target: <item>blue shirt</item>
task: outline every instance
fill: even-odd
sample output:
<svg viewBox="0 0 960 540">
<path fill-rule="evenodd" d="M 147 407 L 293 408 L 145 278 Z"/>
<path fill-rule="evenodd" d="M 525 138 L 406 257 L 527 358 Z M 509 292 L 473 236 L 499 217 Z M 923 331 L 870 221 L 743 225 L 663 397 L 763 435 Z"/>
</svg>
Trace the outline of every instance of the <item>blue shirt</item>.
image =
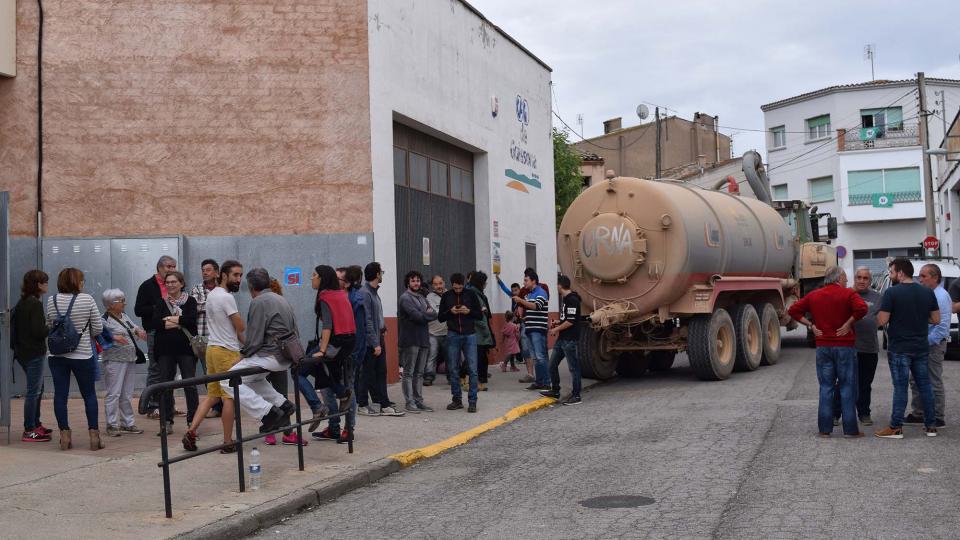
<svg viewBox="0 0 960 540">
<path fill-rule="evenodd" d="M 940 323 L 935 325 L 929 323 L 928 334 L 928 342 L 931 347 L 939 344 L 945 340 L 949 340 L 952 309 L 952 305 L 951 298 L 948 292 L 944 289 L 942 285 L 938 285 L 933 291 L 936 297 L 940 313 Z"/>
</svg>

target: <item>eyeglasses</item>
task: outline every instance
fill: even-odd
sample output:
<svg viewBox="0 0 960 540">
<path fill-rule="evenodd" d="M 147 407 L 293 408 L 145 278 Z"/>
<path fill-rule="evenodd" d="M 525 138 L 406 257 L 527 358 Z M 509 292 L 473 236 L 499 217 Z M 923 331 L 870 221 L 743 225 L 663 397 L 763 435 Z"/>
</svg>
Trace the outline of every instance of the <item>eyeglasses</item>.
<svg viewBox="0 0 960 540">
<path fill-rule="evenodd" d="M 174 281 L 165 281 L 165 285 L 178 285 L 181 283 L 177 280 L 172 280 Z"/>
<path fill-rule="evenodd" d="M 124 303 L 127 301 L 124 299 L 121 299 L 113 301 L 114 304 L 119 304 Z"/>
</svg>

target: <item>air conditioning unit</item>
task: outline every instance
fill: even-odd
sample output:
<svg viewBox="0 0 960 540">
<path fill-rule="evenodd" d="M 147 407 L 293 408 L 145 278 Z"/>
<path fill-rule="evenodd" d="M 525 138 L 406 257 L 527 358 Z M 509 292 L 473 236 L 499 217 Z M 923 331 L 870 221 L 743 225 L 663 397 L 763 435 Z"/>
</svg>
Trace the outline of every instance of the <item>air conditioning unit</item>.
<svg viewBox="0 0 960 540">
<path fill-rule="evenodd" d="M 12 77 L 16 75 L 16 0 L 0 0 L 0 76 L 5 76 Z"/>
</svg>

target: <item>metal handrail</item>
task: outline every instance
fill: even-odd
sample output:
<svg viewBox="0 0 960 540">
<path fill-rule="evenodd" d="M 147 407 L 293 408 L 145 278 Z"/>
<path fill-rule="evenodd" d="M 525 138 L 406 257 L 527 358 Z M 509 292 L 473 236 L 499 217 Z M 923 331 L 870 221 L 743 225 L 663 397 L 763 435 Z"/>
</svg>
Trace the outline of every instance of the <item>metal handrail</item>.
<svg viewBox="0 0 960 540">
<path fill-rule="evenodd" d="M 296 422 L 270 431 L 246 437 L 242 436 L 242 427 L 239 394 L 239 387 L 242 383 L 242 377 L 272 372 L 263 368 L 255 367 L 237 369 L 221 373 L 153 384 L 147 387 L 142 391 L 138 405 L 139 414 L 145 414 L 150 410 L 148 406 L 151 397 L 159 392 L 160 433 L 161 441 L 161 460 L 157 465 L 163 473 L 165 516 L 172 519 L 172 508 L 169 466 L 184 461 L 214 452 L 230 446 L 236 446 L 239 492 L 245 492 L 243 443 L 263 438 L 270 435 L 295 429 L 298 441 L 297 448 L 299 470 L 304 471 L 302 426 L 317 420 L 312 418 L 306 421 L 301 420 L 300 392 L 297 383 L 300 369 L 320 364 L 325 359 L 317 358 L 309 358 L 291 366 L 294 383 L 294 399 Z M 169 454 L 167 425 L 171 419 L 167 418 L 166 403 L 167 395 L 166 391 L 225 380 L 229 380 L 229 385 L 234 391 L 233 401 L 235 428 L 235 440 L 231 443 L 225 443 L 171 458 Z M 352 454 L 354 450 L 353 426 L 346 421 L 348 453 Z M 348 412 L 339 412 L 319 418 L 321 421 L 336 417 L 344 417 Z"/>
</svg>

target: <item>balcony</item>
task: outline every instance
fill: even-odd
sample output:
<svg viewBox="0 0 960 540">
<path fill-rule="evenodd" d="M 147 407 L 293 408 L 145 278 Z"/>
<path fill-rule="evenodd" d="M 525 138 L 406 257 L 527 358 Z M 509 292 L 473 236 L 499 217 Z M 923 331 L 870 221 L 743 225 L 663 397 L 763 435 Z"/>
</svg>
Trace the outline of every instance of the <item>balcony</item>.
<svg viewBox="0 0 960 540">
<path fill-rule="evenodd" d="M 880 204 L 879 207 L 883 207 L 892 206 L 893 203 L 920 202 L 922 199 L 920 190 L 908 191 L 892 192 L 881 194 L 850 194 L 848 200 L 848 206 L 859 206 L 874 205 L 877 195 L 886 195 L 889 201 L 882 201 L 887 204 Z"/>
<path fill-rule="evenodd" d="M 919 125 L 913 125 L 905 125 L 900 129 L 888 129 L 880 131 L 875 131 L 871 128 L 865 128 L 850 130 L 838 129 L 838 151 L 853 151 L 920 146 Z"/>
</svg>

